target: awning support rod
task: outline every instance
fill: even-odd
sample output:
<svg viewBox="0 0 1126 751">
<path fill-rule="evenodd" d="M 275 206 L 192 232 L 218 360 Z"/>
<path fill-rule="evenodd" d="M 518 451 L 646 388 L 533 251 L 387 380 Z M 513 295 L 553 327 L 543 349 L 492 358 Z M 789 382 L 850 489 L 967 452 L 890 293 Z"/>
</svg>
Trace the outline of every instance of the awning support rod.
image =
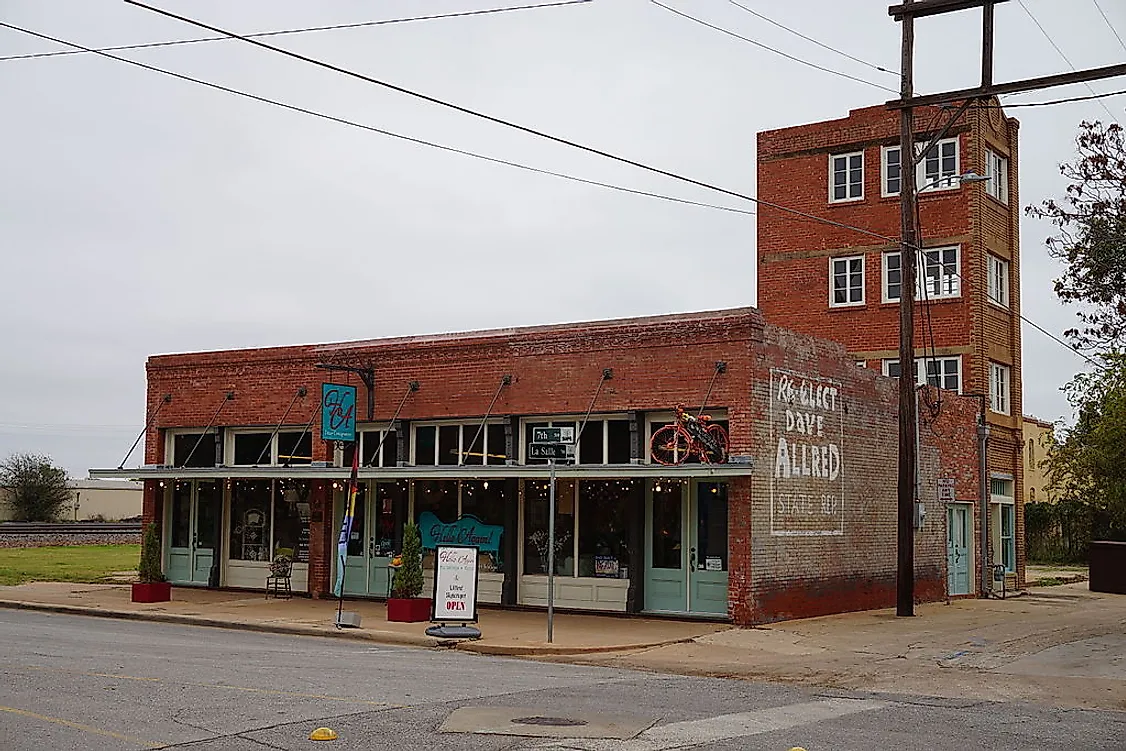
<svg viewBox="0 0 1126 751">
<path fill-rule="evenodd" d="M 726 372 L 727 364 L 725 361 L 715 361 L 715 368 L 704 399 L 697 414 L 697 417 L 701 416 L 709 400 L 718 375 Z"/>
<path fill-rule="evenodd" d="M 267 451 L 269 451 L 273 442 L 274 437 L 276 436 L 298 398 L 302 398 L 306 396 L 307 390 L 305 386 L 301 386 L 297 390 L 292 400 L 272 432 L 269 440 L 264 446 L 254 464 L 256 466 L 260 464 Z"/>
<path fill-rule="evenodd" d="M 169 393 L 164 395 L 150 417 L 148 418 L 144 427 L 131 447 L 117 468 L 122 469 L 137 446 L 142 438 L 144 437 L 156 418 L 163 406 L 172 401 L 172 395 Z"/>
<path fill-rule="evenodd" d="M 494 406 L 502 390 L 507 386 L 511 385 L 512 381 L 512 376 L 506 374 L 501 377 L 501 381 L 487 410 L 483 418 L 473 439 L 467 448 L 471 450 L 482 433 L 491 414 Z M 487 464 L 488 457 L 484 451 L 482 451 L 482 464 Z M 467 452 L 463 452 L 459 460 L 463 460 Z"/>
<path fill-rule="evenodd" d="M 575 440 L 577 445 L 584 430 L 597 398 L 600 393 L 602 387 L 605 382 L 613 377 L 613 372 L 612 368 L 603 368 L 602 373 L 594 395 L 589 404 Z"/>
<path fill-rule="evenodd" d="M 226 404 L 230 401 L 234 399 L 234 391 L 228 391 L 221 402 L 208 424 L 200 435 L 196 442 L 181 466 L 186 467 L 190 461 L 203 439 L 214 424 L 220 413 Z"/>
<path fill-rule="evenodd" d="M 404 406 L 406 401 L 411 394 L 418 391 L 420 386 L 418 381 L 410 381 L 407 388 L 395 412 L 389 422 L 387 428 L 382 431 L 379 443 L 373 455 L 377 457 L 381 455 L 380 453 L 386 439 L 398 418 Z M 359 451 L 359 445 L 355 449 Z"/>
</svg>

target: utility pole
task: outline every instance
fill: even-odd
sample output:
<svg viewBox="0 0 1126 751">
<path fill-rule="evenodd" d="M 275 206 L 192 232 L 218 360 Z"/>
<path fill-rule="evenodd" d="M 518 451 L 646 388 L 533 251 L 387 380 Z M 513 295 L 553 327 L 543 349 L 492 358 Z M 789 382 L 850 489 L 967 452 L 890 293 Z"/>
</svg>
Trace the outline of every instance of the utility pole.
<svg viewBox="0 0 1126 751">
<path fill-rule="evenodd" d="M 913 108 L 909 104 L 900 110 L 900 194 L 901 242 L 900 265 L 901 269 L 899 359 L 899 420 L 897 507 L 897 616 L 914 616 L 914 515 L 917 459 L 915 440 L 917 414 L 915 394 L 914 313 L 916 282 L 915 172 Z M 905 14 L 902 20 L 901 98 L 908 103 L 913 95 L 913 57 L 914 35 L 913 16 Z M 909 9 L 914 0 L 905 0 L 904 6 Z"/>
</svg>

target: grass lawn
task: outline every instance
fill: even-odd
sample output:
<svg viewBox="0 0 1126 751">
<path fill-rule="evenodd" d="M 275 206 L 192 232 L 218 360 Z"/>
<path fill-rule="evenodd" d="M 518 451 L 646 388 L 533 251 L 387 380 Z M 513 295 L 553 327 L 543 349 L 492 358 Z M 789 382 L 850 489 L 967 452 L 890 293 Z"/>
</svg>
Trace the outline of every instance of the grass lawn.
<svg viewBox="0 0 1126 751">
<path fill-rule="evenodd" d="M 115 545 L 55 546 L 20 548 L 0 548 L 0 585 L 15 585 L 30 581 L 95 582 L 116 571 L 136 570 L 139 561 L 140 545 L 134 544 Z"/>
</svg>

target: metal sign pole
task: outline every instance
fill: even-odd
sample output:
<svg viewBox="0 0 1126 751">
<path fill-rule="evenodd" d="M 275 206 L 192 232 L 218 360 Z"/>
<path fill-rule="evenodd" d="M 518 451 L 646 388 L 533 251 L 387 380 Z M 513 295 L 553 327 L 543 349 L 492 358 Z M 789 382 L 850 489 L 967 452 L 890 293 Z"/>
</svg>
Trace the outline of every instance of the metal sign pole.
<svg viewBox="0 0 1126 751">
<path fill-rule="evenodd" d="M 548 568 L 547 630 L 547 643 L 553 643 L 553 622 L 554 614 L 553 599 L 554 595 L 555 535 L 555 513 L 556 497 L 555 460 L 549 458 L 550 474 L 548 535 L 549 533 Z"/>
</svg>

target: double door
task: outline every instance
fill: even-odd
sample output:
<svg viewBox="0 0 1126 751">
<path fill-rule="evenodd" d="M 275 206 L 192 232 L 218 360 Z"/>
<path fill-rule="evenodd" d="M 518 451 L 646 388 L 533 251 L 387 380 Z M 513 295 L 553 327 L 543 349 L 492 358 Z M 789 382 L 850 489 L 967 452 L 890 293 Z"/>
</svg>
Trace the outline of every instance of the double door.
<svg viewBox="0 0 1126 751">
<path fill-rule="evenodd" d="M 208 585 L 215 558 L 218 535 L 218 525 L 221 515 L 221 493 L 219 484 L 215 482 L 192 481 L 174 483 L 170 506 L 168 558 L 166 576 L 172 583 L 181 584 Z"/>
<path fill-rule="evenodd" d="M 361 483 L 357 495 L 354 520 L 349 538 L 345 563 L 344 591 L 345 595 L 389 597 L 392 571 L 389 566 L 394 551 L 401 547 L 401 528 L 408 498 L 405 483 Z M 343 504 L 338 504 L 337 530 L 342 522 L 343 507 L 347 502 L 345 497 Z"/>
<path fill-rule="evenodd" d="M 726 615 L 728 596 L 728 516 L 727 487 L 725 483 L 685 481 L 656 481 L 648 487 L 646 501 L 646 566 L 644 591 L 645 607 L 647 611 Z"/>
<path fill-rule="evenodd" d="M 947 506 L 947 547 L 948 595 L 964 595 L 970 593 L 970 541 L 972 533 L 972 508 L 970 504 L 955 503 Z"/>
</svg>

